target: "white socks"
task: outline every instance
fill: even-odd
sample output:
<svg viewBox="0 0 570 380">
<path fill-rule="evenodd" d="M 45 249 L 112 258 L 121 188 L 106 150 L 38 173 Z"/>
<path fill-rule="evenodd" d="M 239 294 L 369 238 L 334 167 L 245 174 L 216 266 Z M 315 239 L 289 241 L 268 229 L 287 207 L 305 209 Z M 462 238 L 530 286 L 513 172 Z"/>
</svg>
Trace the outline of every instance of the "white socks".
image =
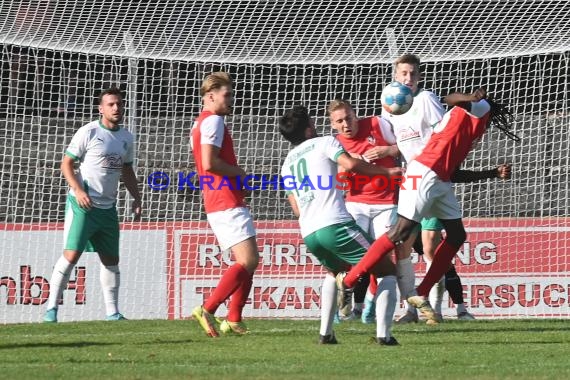
<svg viewBox="0 0 570 380">
<path fill-rule="evenodd" d="M 74 268 L 75 264 L 70 263 L 64 256 L 61 256 L 56 263 L 54 267 L 52 275 L 50 281 L 50 290 L 49 297 L 47 303 L 47 310 L 58 307 L 58 300 L 62 297 L 63 291 L 67 286 L 71 272 Z"/>
<path fill-rule="evenodd" d="M 332 334 L 332 327 L 337 307 L 337 286 L 335 277 L 327 274 L 323 281 L 321 291 L 321 314 L 320 335 L 324 336 Z"/>
<path fill-rule="evenodd" d="M 396 264 L 396 271 L 398 278 L 398 286 L 400 290 L 401 298 L 405 300 L 410 296 L 415 293 L 415 274 L 414 270 L 413 265 L 409 257 L 405 259 L 398 260 Z"/>
<path fill-rule="evenodd" d="M 435 312 L 441 315 L 442 313 L 442 307 L 443 295 L 445 292 L 445 277 L 442 277 L 430 290 L 429 297 L 429 301 L 433 308 Z M 431 261 L 426 259 L 426 273 L 431 266 Z"/>
<path fill-rule="evenodd" d="M 462 313 L 467 312 L 467 310 L 465 306 L 465 304 L 459 304 L 457 305 L 456 306 L 456 310 L 458 315 Z"/>
<path fill-rule="evenodd" d="M 408 258 L 397 260 L 396 266 L 397 276 L 398 276 L 397 281 L 400 292 L 401 297 L 404 301 L 405 309 L 407 313 L 417 313 L 416 310 L 407 303 L 406 299 L 411 296 L 416 295 L 415 286 L 415 272 L 411 260 L 408 256 Z"/>
<path fill-rule="evenodd" d="M 120 273 L 118 265 L 112 266 L 104 266 L 102 263 L 100 266 L 100 281 L 103 293 L 104 300 L 106 309 L 106 315 L 109 316 L 118 313 L 118 301 L 120 281 Z"/>
<path fill-rule="evenodd" d="M 383 338 L 389 339 L 391 336 L 391 329 L 397 301 L 397 294 L 396 292 L 397 280 L 395 276 L 385 276 L 379 280 L 378 287 L 376 295 L 377 299 L 376 308 L 377 330 L 376 337 Z"/>
</svg>

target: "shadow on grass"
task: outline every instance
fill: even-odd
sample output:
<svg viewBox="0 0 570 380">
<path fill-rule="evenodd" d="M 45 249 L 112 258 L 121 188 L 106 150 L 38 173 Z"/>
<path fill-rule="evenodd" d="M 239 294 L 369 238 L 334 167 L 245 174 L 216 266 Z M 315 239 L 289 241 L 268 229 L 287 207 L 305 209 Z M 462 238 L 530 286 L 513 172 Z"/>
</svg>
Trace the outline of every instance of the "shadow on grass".
<svg viewBox="0 0 570 380">
<path fill-rule="evenodd" d="M 113 343 L 91 342 L 78 342 L 58 343 L 54 343 L 45 342 L 41 343 L 27 343 L 5 344 L 0 344 L 0 350 L 4 350 L 24 348 L 45 348 L 43 347 L 52 348 L 78 348 L 94 346 L 105 346 L 118 345 L 121 343 Z"/>
</svg>

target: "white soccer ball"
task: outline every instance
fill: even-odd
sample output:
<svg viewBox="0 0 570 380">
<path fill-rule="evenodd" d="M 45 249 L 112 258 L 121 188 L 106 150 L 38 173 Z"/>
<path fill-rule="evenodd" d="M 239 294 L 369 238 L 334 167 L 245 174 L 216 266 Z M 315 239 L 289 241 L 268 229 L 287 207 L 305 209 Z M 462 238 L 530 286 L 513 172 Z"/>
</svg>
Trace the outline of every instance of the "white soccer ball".
<svg viewBox="0 0 570 380">
<path fill-rule="evenodd" d="M 411 107 L 413 103 L 413 97 L 412 90 L 408 87 L 395 80 L 384 88 L 381 95 L 381 102 L 384 109 L 391 114 L 396 115 L 401 115 L 407 112 Z"/>
</svg>

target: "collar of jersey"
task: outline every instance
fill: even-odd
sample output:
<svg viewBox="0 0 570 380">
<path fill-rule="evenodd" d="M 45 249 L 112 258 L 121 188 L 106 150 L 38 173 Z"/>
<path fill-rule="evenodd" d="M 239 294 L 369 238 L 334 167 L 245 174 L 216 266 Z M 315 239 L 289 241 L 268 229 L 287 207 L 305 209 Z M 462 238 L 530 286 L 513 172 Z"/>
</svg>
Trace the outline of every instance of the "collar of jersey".
<svg viewBox="0 0 570 380">
<path fill-rule="evenodd" d="M 118 127 L 115 129 L 110 129 L 105 126 L 101 121 L 102 120 L 98 120 L 99 124 L 100 127 L 108 131 L 115 132 L 119 131 L 120 130 L 120 126 L 116 126 Z"/>
</svg>

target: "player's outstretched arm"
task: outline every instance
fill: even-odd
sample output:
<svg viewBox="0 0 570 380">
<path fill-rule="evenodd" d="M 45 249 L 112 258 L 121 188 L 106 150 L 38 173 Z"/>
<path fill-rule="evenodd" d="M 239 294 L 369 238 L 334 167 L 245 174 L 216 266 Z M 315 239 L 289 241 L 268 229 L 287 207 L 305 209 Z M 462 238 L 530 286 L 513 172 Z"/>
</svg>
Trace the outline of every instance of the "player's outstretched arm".
<svg viewBox="0 0 570 380">
<path fill-rule="evenodd" d="M 379 166 L 370 164 L 370 163 L 352 157 L 346 153 L 342 153 L 337 159 L 337 163 L 343 168 L 347 171 L 350 171 L 369 176 L 401 176 L 403 173 L 401 168 L 386 168 Z"/>
<path fill-rule="evenodd" d="M 494 169 L 482 171 L 474 171 L 457 169 L 451 177 L 451 182 L 458 183 L 469 183 L 492 178 L 509 179 L 511 176 L 511 164 L 503 164 Z"/>
<path fill-rule="evenodd" d="M 91 200 L 87 193 L 84 190 L 82 185 L 77 178 L 75 174 L 74 165 L 74 159 L 66 155 L 65 154 L 63 160 L 61 164 L 61 170 L 67 182 L 70 187 L 74 192 L 76 200 L 80 207 L 87 209 L 91 208 Z"/>
<path fill-rule="evenodd" d="M 134 199 L 132 203 L 132 212 L 134 216 L 134 221 L 139 221 L 142 213 L 142 199 L 138 187 L 138 182 L 132 166 L 130 165 L 123 165 L 122 172 L 122 178 L 126 188 Z"/>
<path fill-rule="evenodd" d="M 447 95 L 444 99 L 445 102 L 449 107 L 458 106 L 465 109 L 470 112 L 471 108 L 471 102 L 478 102 L 486 97 L 486 90 L 482 88 L 478 88 L 475 92 L 471 93 L 463 93 L 457 92 Z"/>
</svg>

